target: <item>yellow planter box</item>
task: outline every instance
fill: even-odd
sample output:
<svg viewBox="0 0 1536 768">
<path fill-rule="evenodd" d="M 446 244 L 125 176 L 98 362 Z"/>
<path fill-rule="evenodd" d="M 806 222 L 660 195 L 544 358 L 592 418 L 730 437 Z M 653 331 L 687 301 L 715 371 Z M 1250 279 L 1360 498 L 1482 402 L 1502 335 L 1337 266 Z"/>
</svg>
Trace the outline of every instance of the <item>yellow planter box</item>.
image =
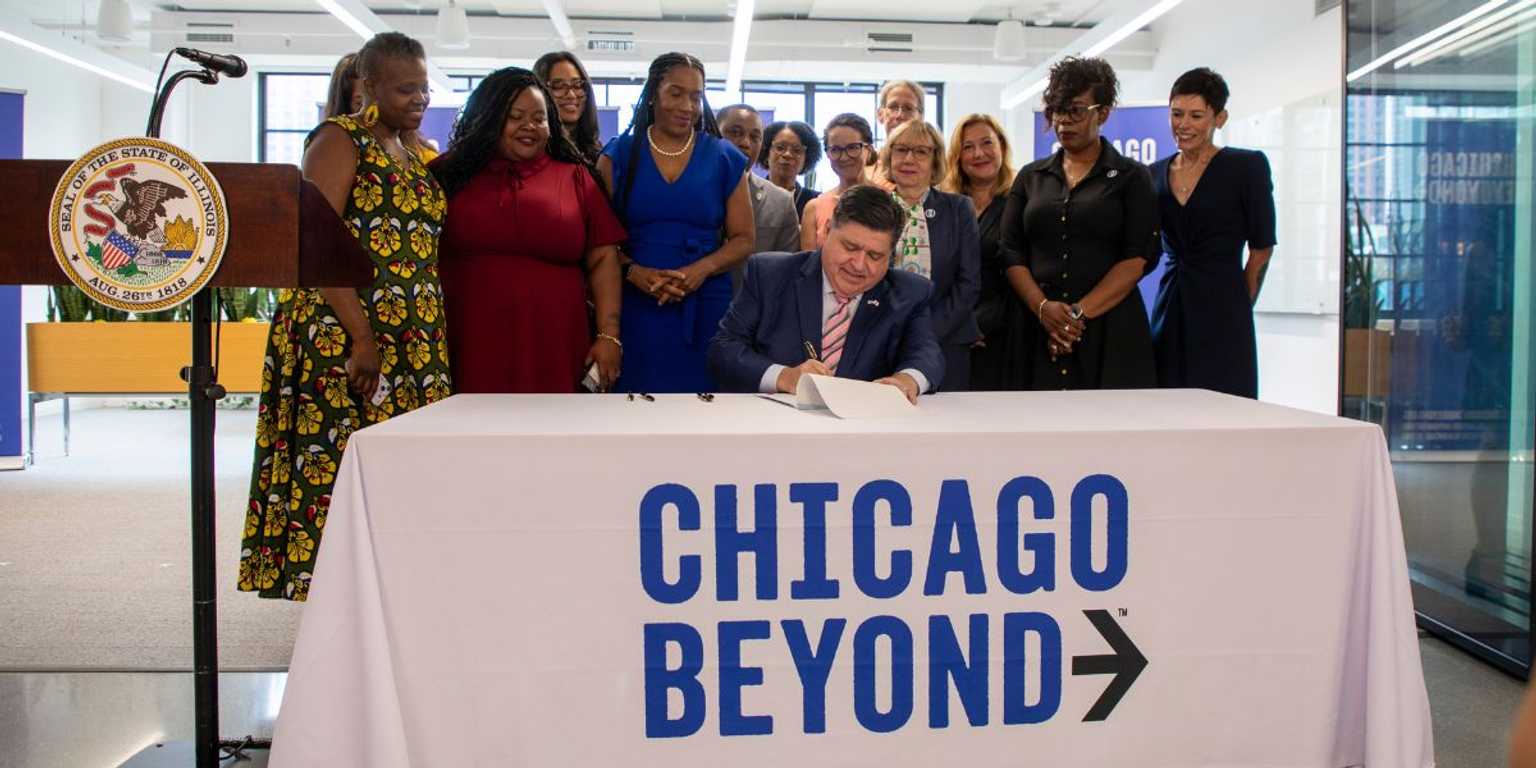
<svg viewBox="0 0 1536 768">
<path fill-rule="evenodd" d="M 180 369 L 190 364 L 191 328 L 189 323 L 127 321 L 123 322 L 59 322 L 29 323 L 27 329 L 28 389 L 35 393 L 185 393 L 187 384 L 180 379 Z M 219 379 L 229 393 L 259 393 L 261 369 L 269 327 L 267 323 L 223 322 L 220 336 Z"/>
</svg>

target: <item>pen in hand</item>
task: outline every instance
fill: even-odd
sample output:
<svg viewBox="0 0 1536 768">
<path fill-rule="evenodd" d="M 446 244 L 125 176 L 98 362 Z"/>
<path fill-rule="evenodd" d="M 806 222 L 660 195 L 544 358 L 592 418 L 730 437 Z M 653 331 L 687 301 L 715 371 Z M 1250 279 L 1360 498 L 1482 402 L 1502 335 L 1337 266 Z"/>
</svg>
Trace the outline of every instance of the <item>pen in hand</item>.
<svg viewBox="0 0 1536 768">
<path fill-rule="evenodd" d="M 810 341 L 806 340 L 802 342 L 807 355 L 807 360 L 820 360 L 815 348 Z"/>
</svg>

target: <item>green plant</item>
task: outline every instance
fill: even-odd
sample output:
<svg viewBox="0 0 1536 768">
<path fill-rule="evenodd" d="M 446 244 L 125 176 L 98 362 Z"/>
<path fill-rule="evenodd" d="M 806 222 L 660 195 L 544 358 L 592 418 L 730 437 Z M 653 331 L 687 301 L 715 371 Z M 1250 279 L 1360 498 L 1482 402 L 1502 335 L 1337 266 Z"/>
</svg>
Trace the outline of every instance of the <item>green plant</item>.
<svg viewBox="0 0 1536 768">
<path fill-rule="evenodd" d="M 269 320 L 276 301 L 274 292 L 270 289 L 250 288 L 218 288 L 218 299 L 224 319 L 237 322 L 250 320 L 254 321 Z"/>
<path fill-rule="evenodd" d="M 150 312 L 135 313 L 134 318 L 139 321 L 154 322 L 178 322 L 190 320 L 190 304 L 184 303 L 165 310 Z"/>
<path fill-rule="evenodd" d="M 71 286 L 55 286 L 50 290 L 47 315 L 49 322 L 125 321 L 129 316 L 128 312 L 108 307 L 93 300 L 77 287 Z"/>
<path fill-rule="evenodd" d="M 1375 279 L 1373 257 L 1377 250 L 1374 237 L 1367 224 L 1361 205 L 1357 199 L 1351 199 L 1353 210 L 1353 227 L 1346 227 L 1346 245 L 1343 280 L 1344 288 L 1344 300 L 1343 323 L 1345 328 L 1374 328 L 1384 305 L 1378 294 L 1378 287 L 1382 281 Z"/>
</svg>

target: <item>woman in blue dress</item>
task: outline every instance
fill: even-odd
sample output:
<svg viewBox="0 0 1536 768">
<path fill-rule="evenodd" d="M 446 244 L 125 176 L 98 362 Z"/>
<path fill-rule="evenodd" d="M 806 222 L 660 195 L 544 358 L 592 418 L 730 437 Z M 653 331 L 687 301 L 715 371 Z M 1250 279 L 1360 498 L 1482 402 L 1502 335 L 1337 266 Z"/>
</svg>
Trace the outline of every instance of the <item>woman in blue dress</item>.
<svg viewBox="0 0 1536 768">
<path fill-rule="evenodd" d="M 606 146 L 597 166 L 613 197 L 613 207 L 630 233 L 621 263 L 625 284 L 622 307 L 624 368 L 615 390 L 633 392 L 712 392 L 717 388 L 705 368 L 705 352 L 733 298 L 729 272 L 749 256 L 756 238 L 747 181 L 748 158 L 721 137 L 705 97 L 704 65 L 691 55 L 670 52 L 653 60 L 629 129 Z"/>
<path fill-rule="evenodd" d="M 1162 245 L 1170 260 L 1154 306 L 1152 327 L 1160 387 L 1201 388 L 1256 399 L 1258 379 L 1253 309 L 1276 242 L 1276 217 L 1269 163 L 1262 152 L 1213 145 L 1214 132 L 1227 120 L 1228 87 L 1219 74 L 1203 67 L 1186 73 L 1175 82 L 1170 97 L 1170 121 L 1180 152 L 1150 166 L 1162 225 Z"/>
</svg>

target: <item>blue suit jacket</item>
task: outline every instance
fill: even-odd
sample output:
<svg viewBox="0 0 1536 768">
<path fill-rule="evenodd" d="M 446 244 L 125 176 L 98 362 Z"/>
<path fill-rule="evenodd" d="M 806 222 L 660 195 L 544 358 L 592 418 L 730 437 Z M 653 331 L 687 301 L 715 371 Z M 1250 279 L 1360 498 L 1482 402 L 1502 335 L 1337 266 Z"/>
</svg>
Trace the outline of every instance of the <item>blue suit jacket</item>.
<svg viewBox="0 0 1536 768">
<path fill-rule="evenodd" d="M 974 310 L 980 298 L 980 233 L 974 206 L 968 196 L 931 189 L 924 208 L 934 213 L 927 220 L 931 253 L 932 280 L 934 284 L 932 304 L 932 320 L 939 344 L 969 346 L 981 337 Z"/>
<path fill-rule="evenodd" d="M 723 392 L 756 392 L 764 374 L 772 363 L 795 367 L 806 360 L 805 342 L 810 342 L 820 354 L 823 279 L 820 250 L 797 253 L 760 253 L 749 258 L 742 290 L 736 296 L 708 350 L 708 368 Z M 921 371 L 935 390 L 942 382 L 944 359 L 934 332 L 929 305 L 932 282 L 912 274 L 893 271 L 863 294 L 849 330 L 837 372 L 838 377 L 872 381 L 911 367 Z"/>
</svg>

